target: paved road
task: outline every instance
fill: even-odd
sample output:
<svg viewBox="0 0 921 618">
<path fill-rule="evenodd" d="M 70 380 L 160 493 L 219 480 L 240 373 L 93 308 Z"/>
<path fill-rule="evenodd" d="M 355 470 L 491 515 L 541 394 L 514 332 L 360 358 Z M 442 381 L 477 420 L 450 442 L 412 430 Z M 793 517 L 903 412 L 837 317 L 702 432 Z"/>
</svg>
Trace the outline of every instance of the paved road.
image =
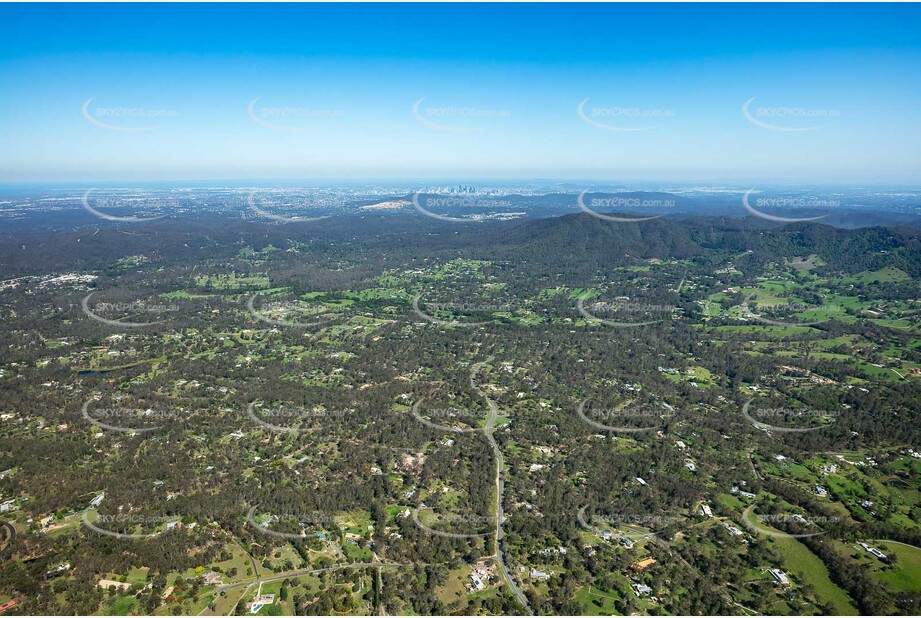
<svg viewBox="0 0 921 618">
<path fill-rule="evenodd" d="M 906 543 L 894 540 L 888 539 L 870 539 L 878 543 L 891 543 L 900 545 L 911 548 L 917 550 L 921 550 L 919 547 Z"/>
<path fill-rule="evenodd" d="M 0 544 L 0 549 L 4 548 L 15 538 L 16 534 L 15 528 L 8 522 L 0 522 L 0 527 L 6 528 L 7 532 L 5 533 L 6 537 Z"/>
<path fill-rule="evenodd" d="M 502 524 L 504 517 L 503 511 L 504 495 L 504 483 L 505 467 L 503 455 L 494 438 L 493 433 L 498 415 L 498 406 L 476 385 L 475 377 L 480 367 L 491 361 L 493 357 L 489 357 L 486 361 L 476 364 L 471 372 L 470 383 L 474 391 L 486 400 L 490 409 L 490 413 L 485 426 L 485 434 L 495 454 L 497 464 L 495 481 L 497 498 L 496 511 L 496 529 L 495 533 L 496 545 L 496 560 L 499 565 L 505 579 L 521 605 L 525 608 L 529 615 L 533 615 L 533 611 L 524 595 L 511 575 L 506 564 L 502 547 Z"/>
<path fill-rule="evenodd" d="M 760 474 L 755 464 L 752 453 L 748 451 L 748 459 L 752 469 L 756 478 L 760 480 L 763 478 Z"/>
</svg>

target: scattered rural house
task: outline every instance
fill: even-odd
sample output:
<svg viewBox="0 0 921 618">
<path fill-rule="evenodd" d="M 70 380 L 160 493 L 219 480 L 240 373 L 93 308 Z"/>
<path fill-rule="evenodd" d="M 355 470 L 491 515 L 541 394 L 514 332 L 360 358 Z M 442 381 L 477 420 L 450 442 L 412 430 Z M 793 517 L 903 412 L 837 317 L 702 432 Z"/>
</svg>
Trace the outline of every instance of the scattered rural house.
<svg viewBox="0 0 921 618">
<path fill-rule="evenodd" d="M 102 579 L 97 582 L 96 586 L 103 589 L 108 589 L 113 588 L 122 591 L 131 590 L 132 584 L 125 582 L 120 582 L 115 580 L 107 579 Z"/>
<path fill-rule="evenodd" d="M 472 581 L 471 585 L 467 587 L 468 591 L 472 592 L 482 590 L 485 588 L 485 585 L 481 578 L 473 572 L 470 576 Z"/>
<path fill-rule="evenodd" d="M 55 577 L 65 572 L 71 568 L 70 563 L 63 563 L 45 573 L 45 578 L 47 579 Z"/>
<path fill-rule="evenodd" d="M 631 539 L 625 536 L 623 536 L 619 538 L 621 542 L 628 550 L 633 548 L 635 544 Z"/>
<path fill-rule="evenodd" d="M 473 573 L 484 582 L 488 583 L 492 578 L 495 569 L 495 565 L 488 565 L 484 562 L 477 562 L 473 568 Z"/>
<path fill-rule="evenodd" d="M 613 535 L 612 531 L 608 530 L 604 530 L 601 534 L 601 538 L 606 541 L 610 541 L 613 536 Z"/>
<path fill-rule="evenodd" d="M 815 494 L 819 496 L 826 496 L 828 495 L 828 491 L 823 487 L 817 484 L 814 487 Z"/>
<path fill-rule="evenodd" d="M 105 496 L 105 492 L 103 492 L 96 496 L 90 503 L 90 507 L 94 508 L 99 506 L 102 502 L 103 501 Z"/>
<path fill-rule="evenodd" d="M 713 518 L 713 515 L 711 507 L 707 504 L 702 504 L 700 508 L 702 514 L 709 518 Z"/>
<path fill-rule="evenodd" d="M 209 585 L 221 585 L 222 583 L 221 574 L 213 571 L 209 571 L 209 572 L 203 575 L 202 579 L 204 584 Z"/>
<path fill-rule="evenodd" d="M 22 603 L 22 600 L 17 599 L 13 599 L 1 605 L 0 606 L 0 614 Z"/>
<path fill-rule="evenodd" d="M 637 597 L 649 595 L 652 591 L 650 587 L 644 584 L 635 583 L 630 586 L 634 589 L 634 593 Z"/>
<path fill-rule="evenodd" d="M 540 570 L 533 568 L 530 571 L 530 579 L 545 580 L 549 579 L 550 574 Z"/>
<path fill-rule="evenodd" d="M 743 491 L 739 491 L 738 494 L 746 498 L 751 499 L 755 499 L 757 495 L 751 492 Z"/>
<path fill-rule="evenodd" d="M 743 534 L 742 530 L 738 529 L 738 528 L 727 523 L 728 524 L 724 524 L 726 529 L 734 536 L 742 536 Z"/>
<path fill-rule="evenodd" d="M 784 586 L 789 585 L 789 580 L 785 573 L 782 570 L 774 568 L 776 569 L 769 569 L 769 572 L 778 583 Z"/>
<path fill-rule="evenodd" d="M 881 560 L 887 560 L 887 556 L 877 548 L 869 546 L 868 544 L 861 542 L 860 545 L 867 551 Z"/>
<path fill-rule="evenodd" d="M 249 612 L 252 614 L 258 613 L 265 605 L 272 605 L 275 601 L 275 594 L 258 595 L 250 604 Z"/>
<path fill-rule="evenodd" d="M 643 479 L 637 476 L 635 480 L 642 486 L 646 486 L 648 485 L 646 481 Z"/>
</svg>

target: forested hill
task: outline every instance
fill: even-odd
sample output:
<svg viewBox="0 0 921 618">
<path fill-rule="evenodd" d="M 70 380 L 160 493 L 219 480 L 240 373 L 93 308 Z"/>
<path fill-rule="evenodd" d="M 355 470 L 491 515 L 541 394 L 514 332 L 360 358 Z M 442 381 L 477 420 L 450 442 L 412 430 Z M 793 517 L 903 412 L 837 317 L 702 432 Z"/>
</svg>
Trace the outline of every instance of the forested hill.
<svg viewBox="0 0 921 618">
<path fill-rule="evenodd" d="M 633 258 L 650 259 L 706 259 L 752 251 L 756 260 L 768 261 L 804 255 L 814 254 L 844 270 L 862 270 L 893 266 L 917 276 L 921 273 L 921 232 L 906 228 L 869 228 L 847 230 L 816 223 L 800 223 L 778 226 L 758 221 L 697 217 L 685 220 L 661 218 L 633 223 L 608 222 L 584 213 L 524 222 L 509 229 L 497 229 L 490 239 L 499 252 L 512 259 L 586 261 L 594 263 L 625 264 Z"/>
<path fill-rule="evenodd" d="M 233 217 L 212 216 L 184 219 L 170 219 L 138 225 L 102 223 L 96 230 L 41 232 L 0 237 L 0 266 L 9 277 L 53 270 L 98 269 L 124 256 L 146 254 L 193 260 L 234 254 L 245 245 L 284 247 L 303 242 L 338 254 L 372 248 L 429 258 L 442 252 L 470 252 L 480 259 L 526 260 L 551 267 L 566 264 L 624 264 L 638 258 L 720 260 L 730 255 L 751 251 L 758 262 L 814 254 L 846 271 L 895 266 L 915 276 L 921 275 L 921 231 L 905 228 L 867 228 L 847 230 L 816 223 L 800 223 L 781 226 L 753 219 L 694 217 L 681 219 L 661 218 L 633 223 L 611 222 L 581 213 L 541 219 L 460 223 L 441 222 L 419 216 L 383 216 L 337 217 L 310 223 L 281 224 L 244 221 Z"/>
</svg>

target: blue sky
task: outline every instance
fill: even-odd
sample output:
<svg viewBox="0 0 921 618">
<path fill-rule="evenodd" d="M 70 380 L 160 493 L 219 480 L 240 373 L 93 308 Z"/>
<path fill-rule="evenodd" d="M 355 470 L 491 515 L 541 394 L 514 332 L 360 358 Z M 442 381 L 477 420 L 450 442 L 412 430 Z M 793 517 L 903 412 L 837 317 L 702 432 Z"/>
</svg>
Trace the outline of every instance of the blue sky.
<svg viewBox="0 0 921 618">
<path fill-rule="evenodd" d="M 469 5 L 4 5 L 0 5 L 0 85 L 0 181 L 168 180 L 274 178 L 536 178 L 626 180 L 916 183 L 921 165 L 921 9 L 916 5 Z"/>
</svg>

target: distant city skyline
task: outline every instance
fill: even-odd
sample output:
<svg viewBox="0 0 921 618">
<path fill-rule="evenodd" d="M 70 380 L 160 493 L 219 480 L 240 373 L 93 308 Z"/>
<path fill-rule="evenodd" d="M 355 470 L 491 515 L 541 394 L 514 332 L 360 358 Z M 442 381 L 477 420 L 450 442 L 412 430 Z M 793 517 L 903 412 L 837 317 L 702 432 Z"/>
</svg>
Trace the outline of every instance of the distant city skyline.
<svg viewBox="0 0 921 618">
<path fill-rule="evenodd" d="M 723 182 L 917 184 L 921 160 L 921 9 L 916 5 L 549 5 L 81 5 L 1 5 L 0 16 L 9 32 L 0 42 L 0 79 L 6 95 L 0 104 L 0 182 L 292 181 L 537 180 L 620 182 Z"/>
</svg>

